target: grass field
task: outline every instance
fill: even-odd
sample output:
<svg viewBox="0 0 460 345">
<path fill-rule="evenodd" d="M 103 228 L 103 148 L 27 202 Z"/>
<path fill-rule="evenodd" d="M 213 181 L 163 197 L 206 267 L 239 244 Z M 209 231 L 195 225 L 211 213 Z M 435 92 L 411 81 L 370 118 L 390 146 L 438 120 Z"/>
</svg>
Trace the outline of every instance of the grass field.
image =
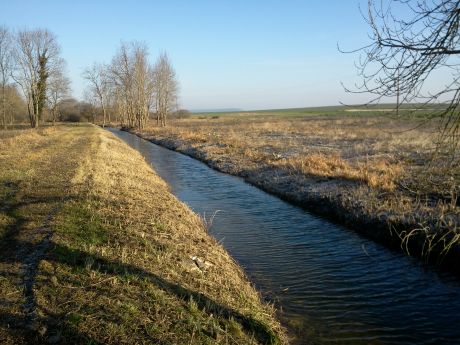
<svg viewBox="0 0 460 345">
<path fill-rule="evenodd" d="M 422 256 L 427 260 L 431 260 L 430 256 L 436 257 L 436 261 L 443 260 L 447 252 L 460 245 L 460 210 L 458 201 L 460 174 L 460 161 L 458 155 L 434 156 L 437 139 L 437 122 L 427 122 L 430 110 L 426 108 L 426 113 L 416 113 L 409 107 L 402 109 L 398 117 L 387 109 L 372 108 L 367 111 L 345 107 L 327 107 L 246 112 L 193 114 L 189 119 L 171 120 L 167 128 L 158 128 L 153 124 L 139 135 L 202 160 L 219 170 L 244 177 L 250 182 L 264 189 L 325 215 L 359 228 L 371 237 L 396 243 L 411 254 Z"/>
<path fill-rule="evenodd" d="M 392 117 L 396 117 L 396 104 L 375 104 L 373 105 L 347 105 L 315 107 L 279 109 L 253 110 L 222 112 L 196 112 L 192 114 L 194 118 L 217 117 L 236 117 L 241 116 L 248 117 L 260 116 L 285 117 L 294 117 L 317 116 L 321 115 L 330 117 L 345 116 L 363 116 L 376 115 L 380 116 L 384 114 Z M 442 109 L 442 105 L 432 105 L 428 106 L 405 104 L 400 106 L 398 115 L 412 118 L 429 117 L 435 111 Z"/>
<path fill-rule="evenodd" d="M 0 133 L 0 344 L 60 343 L 71 344 L 274 344 L 287 342 L 283 330 L 275 319 L 273 307 L 260 303 L 259 296 L 238 266 L 218 243 L 208 235 L 201 219 L 171 194 L 167 186 L 150 168 L 140 155 L 109 133 L 93 125 L 62 125 L 34 130 L 19 129 Z"/>
</svg>

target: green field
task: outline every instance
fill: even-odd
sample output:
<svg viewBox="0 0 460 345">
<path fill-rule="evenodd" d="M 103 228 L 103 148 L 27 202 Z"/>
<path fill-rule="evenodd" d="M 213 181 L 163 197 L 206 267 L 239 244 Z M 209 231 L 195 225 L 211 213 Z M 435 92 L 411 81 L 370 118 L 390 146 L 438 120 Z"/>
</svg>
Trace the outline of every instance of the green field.
<svg viewBox="0 0 460 345">
<path fill-rule="evenodd" d="M 197 112 L 192 114 L 193 118 L 206 117 L 235 116 L 266 116 L 289 117 L 322 116 L 379 116 L 383 115 L 396 116 L 396 104 L 376 104 L 374 105 L 343 105 L 315 107 L 296 108 L 274 109 L 233 111 L 229 112 Z M 432 105 L 410 104 L 405 104 L 399 106 L 399 116 L 420 117 L 425 118 L 438 115 L 446 107 L 443 105 Z"/>
</svg>

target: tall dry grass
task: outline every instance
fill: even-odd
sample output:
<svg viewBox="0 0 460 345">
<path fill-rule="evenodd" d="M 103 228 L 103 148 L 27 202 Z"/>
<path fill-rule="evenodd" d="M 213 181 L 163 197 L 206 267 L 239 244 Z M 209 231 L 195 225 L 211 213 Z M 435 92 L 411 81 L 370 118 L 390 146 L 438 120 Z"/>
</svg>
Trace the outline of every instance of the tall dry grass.
<svg viewBox="0 0 460 345">
<path fill-rule="evenodd" d="M 239 117 L 227 117 L 199 119 L 195 118 L 173 121 L 169 127 L 161 129 L 151 125 L 147 130 L 159 138 L 173 138 L 181 140 L 210 154 L 222 154 L 232 156 L 236 161 L 245 160 L 250 163 L 271 165 L 288 169 L 294 173 L 355 180 L 366 182 L 370 187 L 394 190 L 401 178 L 411 173 L 416 165 L 424 166 L 428 161 L 430 153 L 434 147 L 435 134 L 433 128 L 415 128 L 416 124 L 399 120 L 390 120 L 381 117 L 371 118 L 358 117 L 352 118 L 302 118 L 288 119 L 258 116 L 249 118 Z"/>
</svg>

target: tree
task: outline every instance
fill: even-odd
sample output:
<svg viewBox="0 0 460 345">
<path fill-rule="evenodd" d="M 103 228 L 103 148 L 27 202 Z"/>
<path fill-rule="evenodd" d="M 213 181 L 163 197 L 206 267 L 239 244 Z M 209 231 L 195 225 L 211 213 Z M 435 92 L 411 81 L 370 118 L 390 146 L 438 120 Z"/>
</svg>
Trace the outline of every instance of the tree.
<svg viewBox="0 0 460 345">
<path fill-rule="evenodd" d="M 109 96 L 109 83 L 108 68 L 105 66 L 100 64 L 94 63 L 93 65 L 85 70 L 83 74 L 84 78 L 87 79 L 90 85 L 90 93 L 92 93 L 94 97 L 98 99 L 101 108 L 103 113 L 103 122 L 102 126 L 104 127 L 106 123 L 107 115 L 107 104 Z"/>
<path fill-rule="evenodd" d="M 1 123 L 6 130 L 7 124 L 7 88 L 13 66 L 12 62 L 12 41 L 10 33 L 6 27 L 0 26 L 0 67 L 1 107 Z"/>
<path fill-rule="evenodd" d="M 123 43 L 112 60 L 111 69 L 111 77 L 114 87 L 114 91 L 116 95 L 120 118 L 121 116 L 121 124 L 130 127 L 134 127 L 135 123 L 134 110 L 133 79 L 132 66 L 132 60 L 130 56 L 130 49 L 127 44 Z"/>
<path fill-rule="evenodd" d="M 148 52 L 147 47 L 143 44 L 137 44 L 139 43 L 133 45 L 133 72 L 134 76 L 133 81 L 135 101 L 134 103 L 135 107 L 135 116 L 138 128 L 142 130 L 148 119 L 151 105 L 152 105 L 154 97 L 153 78 L 153 71 L 147 59 L 148 57 Z"/>
<path fill-rule="evenodd" d="M 43 117 L 43 110 L 45 105 L 49 78 L 52 73 L 57 70 L 56 65 L 60 63 L 59 55 L 60 49 L 55 37 L 52 33 L 45 29 L 37 29 L 20 31 L 17 35 L 17 42 L 14 56 L 16 63 L 16 70 L 13 76 L 15 80 L 20 86 L 26 99 L 30 124 L 32 128 L 37 128 Z"/>
<path fill-rule="evenodd" d="M 157 125 L 166 126 L 166 115 L 177 108 L 177 102 L 178 84 L 176 78 L 175 72 L 166 53 L 162 53 L 159 57 L 154 67 L 153 73 L 154 75 L 154 85 L 156 101 Z"/>
<path fill-rule="evenodd" d="M 411 103 L 420 105 L 442 103 L 436 110 L 432 110 L 434 116 L 440 118 L 440 146 L 456 149 L 459 143 L 460 121 L 460 37 L 459 33 L 460 13 L 460 0 L 368 0 L 368 13 L 366 19 L 371 29 L 370 44 L 358 50 L 363 54 L 357 66 L 363 81 L 356 92 L 369 92 L 376 96 L 370 103 L 379 101 L 385 97 L 397 97 L 397 110 L 401 103 Z M 434 91 L 427 88 L 431 79 L 438 72 L 448 73 L 450 80 L 441 89 Z"/>
<path fill-rule="evenodd" d="M 60 110 L 59 116 L 61 121 L 74 122 L 84 122 L 93 121 L 95 112 L 93 105 L 84 101 L 79 101 L 75 99 L 71 98 L 67 98 L 60 102 L 59 106 Z"/>
<path fill-rule="evenodd" d="M 84 97 L 83 97 L 85 101 L 90 107 L 91 122 L 94 124 L 96 123 L 96 110 L 99 103 L 98 97 L 94 95 L 91 91 L 87 90 L 84 93 Z"/>
<path fill-rule="evenodd" d="M 5 93 L 5 101 L 7 112 L 6 120 L 7 124 L 11 125 L 15 122 L 21 122 L 27 120 L 27 107 L 25 102 L 23 98 L 18 90 L 15 85 L 11 83 L 6 86 Z"/>
<path fill-rule="evenodd" d="M 136 127 L 141 130 L 147 122 L 155 97 L 155 93 L 153 73 L 153 69 L 148 60 L 148 50 L 145 44 L 137 42 L 123 43 L 112 61 L 111 68 L 112 90 L 114 106 L 118 111 L 122 125 L 126 125 L 129 127 Z"/>
<path fill-rule="evenodd" d="M 49 78 L 47 99 L 50 112 L 51 112 L 53 125 L 54 125 L 58 117 L 60 103 L 67 97 L 69 96 L 70 88 L 70 81 L 64 74 L 64 68 L 65 62 L 61 58 L 56 65 L 56 69 L 51 74 Z"/>
</svg>

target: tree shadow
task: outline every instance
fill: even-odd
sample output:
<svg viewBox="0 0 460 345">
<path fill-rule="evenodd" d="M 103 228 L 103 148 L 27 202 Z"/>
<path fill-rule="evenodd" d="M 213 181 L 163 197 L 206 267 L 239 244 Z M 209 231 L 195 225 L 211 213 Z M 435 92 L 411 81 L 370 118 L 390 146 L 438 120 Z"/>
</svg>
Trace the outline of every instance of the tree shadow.
<svg viewBox="0 0 460 345">
<path fill-rule="evenodd" d="M 37 312 L 39 308 L 34 289 L 39 264 L 51 247 L 51 238 L 53 234 L 50 223 L 57 208 L 55 207 L 50 211 L 42 226 L 32 229 L 25 229 L 26 224 L 30 221 L 27 216 L 20 213 L 21 208 L 37 204 L 54 205 L 70 200 L 71 197 L 64 198 L 56 196 L 40 197 L 30 197 L 25 200 L 15 201 L 19 189 L 17 183 L 9 183 L 7 194 L 2 210 L 6 215 L 15 220 L 6 226 L 0 237 L 0 263 L 4 264 L 0 273 L 0 278 L 8 281 L 16 287 L 17 291 L 9 292 L 14 296 L 10 301 L 7 294 L 0 297 L 0 343 L 13 341 L 23 344 L 48 344 L 50 332 L 45 336 L 47 325 L 57 324 L 57 320 L 65 319 L 65 315 L 54 315 L 49 313 L 43 316 Z M 95 344 L 95 341 L 73 329 L 67 329 L 66 333 L 71 334 L 72 338 L 85 343 Z M 9 312 L 9 308 L 15 308 L 17 312 Z M 46 327 L 44 333 L 42 327 Z M 16 295 L 20 296 L 19 300 Z"/>
<path fill-rule="evenodd" d="M 16 240 L 19 234 L 29 220 L 26 216 L 20 214 L 19 211 L 23 208 L 29 206 L 41 204 L 46 205 L 57 205 L 75 199 L 74 197 L 65 197 L 65 198 L 57 196 L 39 197 L 31 197 L 26 200 L 17 201 L 13 201 L 18 190 L 12 192 L 3 207 L 3 212 L 15 221 L 6 226 L 4 232 L 0 236 L 0 261 L 12 263 L 14 262 L 23 263 L 24 255 L 18 255 L 18 249 L 21 248 L 20 253 L 28 253 L 34 249 L 35 244 Z M 34 230 L 29 230 L 35 233 L 41 230 L 44 226 L 40 226 Z"/>
<path fill-rule="evenodd" d="M 21 315 L 5 312 L 0 312 L 0 342 L 11 343 L 11 339 L 16 344 L 31 345 L 57 343 L 66 343 L 61 334 L 65 333 L 66 337 L 72 338 L 73 343 L 98 345 L 100 343 L 84 334 L 80 332 L 74 327 L 67 326 L 63 333 L 59 328 L 59 324 L 60 320 L 65 320 L 67 315 L 49 314 L 44 317 L 38 318 L 34 320 L 35 324 L 31 323 L 25 315 Z M 47 332 L 46 336 L 39 333 L 48 330 L 49 327 L 52 332 Z"/>
<path fill-rule="evenodd" d="M 231 319 L 238 322 L 248 334 L 253 335 L 256 340 L 262 344 L 275 344 L 279 342 L 278 337 L 268 326 L 253 318 L 242 314 L 213 300 L 202 293 L 184 287 L 176 283 L 171 282 L 153 273 L 141 268 L 128 264 L 113 260 L 109 260 L 105 258 L 79 250 L 73 249 L 59 244 L 55 244 L 53 249 L 54 255 L 47 256 L 47 260 L 52 261 L 58 264 L 65 264 L 72 267 L 81 269 L 86 268 L 86 263 L 89 261 L 93 262 L 92 267 L 98 267 L 97 271 L 121 277 L 128 274 L 142 278 L 155 285 L 167 293 L 173 295 L 186 302 L 193 300 L 197 305 L 199 309 L 203 310 L 226 319 Z"/>
<path fill-rule="evenodd" d="M 171 282 L 153 273 L 141 268 L 115 260 L 109 260 L 99 256 L 58 244 L 51 241 L 48 252 L 44 258 L 48 261 L 57 264 L 64 264 L 70 267 L 80 269 L 88 269 L 87 262 L 92 261 L 92 270 L 120 277 L 121 279 L 127 275 L 133 275 L 148 281 L 167 293 L 173 295 L 186 302 L 193 300 L 200 310 L 205 310 L 209 313 L 228 320 L 232 319 L 240 324 L 245 331 L 261 344 L 278 344 L 279 340 L 276 334 L 266 325 L 250 316 L 244 315 L 211 299 L 202 293 L 186 288 L 176 283 Z M 0 314 L 0 327 L 9 332 L 15 337 L 20 336 L 26 344 L 32 344 L 49 343 L 48 338 L 54 334 L 63 335 L 59 342 L 69 339 L 74 343 L 97 344 L 95 340 L 80 332 L 67 321 L 68 315 L 53 314 L 43 306 L 38 304 L 32 283 L 25 291 L 26 303 L 26 309 L 29 305 L 35 310 L 19 315 L 15 315 L 7 313 Z M 48 328 L 46 335 L 40 335 L 39 330 L 31 328 L 34 323 Z M 30 246 L 30 243 L 16 241 L 15 246 Z M 0 262 L 10 262 L 11 259 L 1 256 Z M 101 289 L 98 293 L 105 293 Z M 38 308 L 41 313 L 36 313 Z M 35 276 L 37 272 L 33 272 Z"/>
<path fill-rule="evenodd" d="M 115 260 L 111 260 L 79 250 L 74 249 L 55 243 L 52 238 L 51 220 L 57 209 L 49 210 L 50 214 L 46 217 L 42 226 L 35 229 L 26 229 L 27 233 L 23 232 L 31 215 L 24 215 L 19 211 L 25 207 L 38 204 L 49 205 L 59 205 L 74 198 L 70 196 L 63 198 L 52 194 L 45 197 L 37 196 L 30 196 L 25 199 L 17 200 L 17 194 L 20 190 L 18 184 L 7 185 L 8 201 L 2 206 L 4 212 L 14 220 L 8 225 L 0 237 L 0 263 L 4 264 L 4 270 L 0 273 L 2 277 L 15 284 L 19 292 L 20 298 L 9 299 L 5 297 L 0 299 L 0 343 L 2 334 L 9 334 L 11 338 L 26 344 L 48 343 L 50 337 L 56 334 L 60 334 L 64 337 L 69 337 L 74 342 L 95 344 L 96 342 L 67 322 L 68 315 L 63 315 L 54 314 L 38 302 L 35 290 L 39 264 L 42 259 L 80 269 L 86 269 L 88 260 L 94 263 L 92 267 L 102 272 L 123 278 L 128 274 L 137 276 L 148 281 L 167 293 L 173 295 L 187 303 L 191 300 L 201 309 L 222 318 L 238 322 L 247 333 L 252 335 L 260 344 L 274 344 L 279 342 L 275 333 L 266 325 L 250 316 L 246 316 L 227 306 L 221 304 L 201 293 L 184 287 L 179 284 L 168 281 L 160 276 L 141 268 Z M 10 307 L 15 308 L 19 311 L 9 311 Z M 48 329 L 43 332 L 39 329 L 44 327 Z M 18 302 L 23 304 L 18 306 Z"/>
</svg>

